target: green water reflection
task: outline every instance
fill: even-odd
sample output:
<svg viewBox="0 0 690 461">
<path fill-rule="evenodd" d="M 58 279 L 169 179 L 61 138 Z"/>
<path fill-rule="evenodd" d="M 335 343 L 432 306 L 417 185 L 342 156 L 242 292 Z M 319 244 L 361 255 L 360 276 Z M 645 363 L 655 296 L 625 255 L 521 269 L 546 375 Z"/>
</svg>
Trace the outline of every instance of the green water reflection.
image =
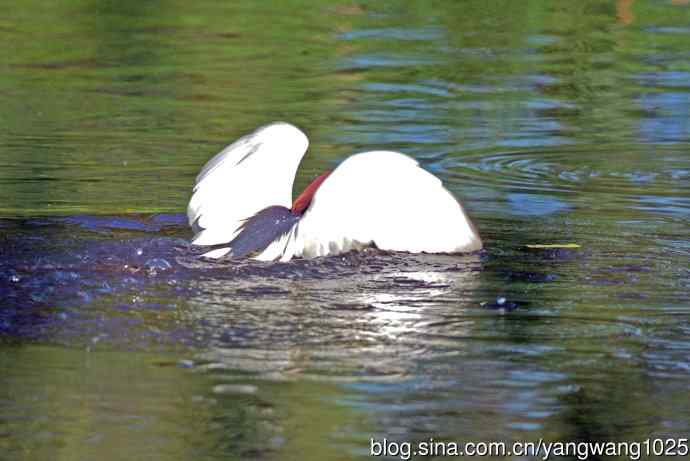
<svg viewBox="0 0 690 461">
<path fill-rule="evenodd" d="M 0 310 L 0 451 L 10 459 L 366 459 L 369 436 L 408 440 L 642 440 L 649 437 L 686 437 L 690 428 L 690 307 L 688 223 L 690 216 L 690 7 L 686 1 L 394 1 L 347 3 L 334 1 L 238 2 L 30 1 L 0 5 L 0 213 Z M 415 156 L 463 199 L 487 243 L 488 256 L 461 272 L 447 261 L 394 261 L 380 274 L 368 259 L 365 272 L 348 266 L 329 280 L 311 280 L 309 265 L 291 279 L 255 274 L 234 279 L 192 276 L 101 295 L 102 284 L 130 283 L 121 271 L 98 279 L 98 289 L 78 291 L 84 303 L 53 295 L 72 283 L 64 279 L 30 288 L 32 252 L 3 261 L 16 240 L 39 252 L 74 251 L 73 240 L 116 245 L 142 237 L 143 231 L 88 232 L 78 225 L 28 225 L 25 218 L 95 215 L 126 217 L 183 213 L 196 172 L 209 157 L 241 134 L 273 120 L 288 120 L 307 131 L 312 144 L 296 180 L 296 190 L 351 152 L 394 148 Z M 19 294 L 32 290 L 44 308 L 22 324 Z M 581 252 L 526 252 L 526 243 L 580 243 Z M 502 295 L 520 307 L 506 316 L 484 307 Z M 23 334 L 52 316 L 60 320 L 34 336 Z M 188 233 L 176 227 L 169 235 L 186 240 Z"/>
</svg>

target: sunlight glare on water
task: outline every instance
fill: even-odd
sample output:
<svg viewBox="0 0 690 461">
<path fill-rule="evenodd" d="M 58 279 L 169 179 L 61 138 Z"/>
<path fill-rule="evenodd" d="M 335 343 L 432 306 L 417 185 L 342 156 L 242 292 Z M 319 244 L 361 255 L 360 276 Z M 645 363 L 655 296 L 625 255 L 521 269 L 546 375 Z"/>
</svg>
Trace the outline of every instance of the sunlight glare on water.
<svg viewBox="0 0 690 461">
<path fill-rule="evenodd" d="M 47 4 L 32 1 L 0 7 L 3 58 L 0 76 L 0 357 L 0 450 L 7 459 L 367 459 L 369 439 L 466 441 L 512 440 L 615 441 L 688 436 L 690 405 L 690 243 L 690 8 L 685 1 L 417 2 L 340 3 L 336 2 L 76 2 Z M 292 263 L 205 262 L 192 247 L 184 211 L 196 173 L 208 159 L 236 137 L 273 120 L 291 121 L 307 133 L 312 144 L 296 178 L 296 192 L 352 152 L 377 149 L 398 150 L 413 156 L 459 197 L 479 228 L 487 251 L 469 256 L 391 254 L 376 250 Z M 525 245 L 576 243 L 580 248 L 528 249 Z"/>
</svg>

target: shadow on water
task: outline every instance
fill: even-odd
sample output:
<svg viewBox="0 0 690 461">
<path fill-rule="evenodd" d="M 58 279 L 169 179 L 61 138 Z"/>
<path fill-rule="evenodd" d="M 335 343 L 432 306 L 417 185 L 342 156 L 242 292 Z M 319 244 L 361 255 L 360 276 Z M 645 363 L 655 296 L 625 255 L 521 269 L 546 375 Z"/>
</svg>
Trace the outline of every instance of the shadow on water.
<svg viewBox="0 0 690 461">
<path fill-rule="evenodd" d="M 369 436 L 406 440 L 643 440 L 649 437 L 680 437 L 688 435 L 690 364 L 689 320 L 690 108 L 690 11 L 686 1 L 439 2 L 344 3 L 340 2 L 95 2 L 89 0 L 50 4 L 29 1 L 0 7 L 0 34 L 5 52 L 0 81 L 0 196 L 0 451 L 11 459 L 347 459 L 367 457 Z M 181 213 L 196 172 L 212 154 L 243 133 L 276 118 L 291 121 L 307 131 L 312 145 L 296 179 L 296 191 L 353 151 L 393 148 L 414 156 L 460 197 L 481 231 L 487 251 L 469 256 L 409 255 L 372 251 L 284 264 L 209 262 L 198 260 Z M 579 249 L 527 249 L 534 244 L 576 243 Z"/>
<path fill-rule="evenodd" d="M 248 261 L 206 261 L 199 258 L 200 251 L 189 245 L 183 216 L 156 215 L 149 217 L 103 217 L 89 216 L 3 221 L 3 279 L 2 290 L 5 307 L 2 326 L 11 335 L 37 340 L 48 338 L 54 340 L 61 324 L 76 331 L 64 330 L 69 345 L 71 334 L 87 335 L 87 329 L 78 327 L 80 317 L 90 322 L 95 315 L 106 321 L 98 306 L 115 304 L 122 313 L 140 314 L 142 310 L 168 312 L 184 302 L 184 309 L 176 310 L 176 319 L 199 331 L 187 338 L 172 336 L 155 341 L 194 345 L 203 337 L 202 345 L 248 346 L 253 336 L 258 344 L 275 343 L 281 328 L 271 328 L 271 321 L 282 322 L 280 312 L 298 316 L 311 316 L 310 305 L 327 314 L 328 321 L 346 326 L 359 318 L 362 327 L 372 330 L 363 336 L 384 334 L 380 324 L 388 314 L 401 325 L 389 325 L 392 330 L 409 328 L 414 331 L 420 310 L 433 310 L 433 305 L 454 304 L 463 292 L 468 307 L 480 308 L 471 295 L 479 286 L 480 256 L 442 256 L 386 253 L 374 249 L 327 258 L 268 264 Z M 296 331 L 284 331 L 286 344 L 314 341 L 337 345 L 336 336 L 346 341 L 350 335 L 333 330 L 334 338 L 296 316 L 291 322 Z M 110 336 L 116 345 L 121 334 L 132 335 L 132 325 L 116 325 L 123 317 L 115 316 L 111 334 L 103 330 L 100 335 Z M 259 301 L 260 308 L 246 309 Z M 104 330 L 111 329 L 103 322 Z"/>
<path fill-rule="evenodd" d="M 184 370 L 203 376 L 208 388 L 198 388 L 187 404 L 244 440 L 237 444 L 214 430 L 195 441 L 202 452 L 216 449 L 206 445 L 214 440 L 226 451 L 242 455 L 299 450 L 285 441 L 294 419 L 333 412 L 336 422 L 327 436 L 358 447 L 359 422 L 352 431 L 339 429 L 339 424 L 357 417 L 341 415 L 341 406 L 370 415 L 367 434 L 422 441 L 431 432 L 438 440 L 485 437 L 501 439 L 554 427 L 575 441 L 642 436 L 655 424 L 656 404 L 640 399 L 633 414 L 627 404 L 616 417 L 609 409 L 610 400 L 648 392 L 655 386 L 648 370 L 627 362 L 644 348 L 643 322 L 585 313 L 554 315 L 542 307 L 563 302 L 562 293 L 548 289 L 566 276 L 564 268 L 589 264 L 591 253 L 557 249 L 532 253 L 519 247 L 490 250 L 482 255 L 445 256 L 397 254 L 371 250 L 334 257 L 277 264 L 202 261 L 188 243 L 184 217 L 177 215 L 109 217 L 89 216 L 3 221 L 2 308 L 0 336 L 8 345 L 31 345 L 26 354 L 40 354 L 34 360 L 45 360 L 42 344 L 60 344 L 75 352 L 59 354 L 57 361 L 91 360 L 89 354 L 136 352 L 134 365 L 127 358 L 108 360 L 108 367 L 123 367 L 118 382 L 132 373 L 126 367 L 176 369 L 164 379 L 172 379 Z M 300 395 L 315 387 L 310 407 L 289 418 L 291 404 L 282 400 L 281 383 L 300 383 Z M 469 423 L 480 414 L 499 411 L 501 424 L 485 427 Z M 623 277 L 646 273 L 643 267 L 622 268 Z M 166 437 L 185 430 L 163 424 Z M 69 429 L 70 437 L 89 437 L 83 429 Z M 263 428 L 247 440 L 245 432 L 258 424 Z M 96 369 L 88 389 L 103 378 Z M 619 378 L 609 381 L 612 362 Z M 93 409 L 101 419 L 110 409 Z M 563 415 L 554 410 L 560 406 L 570 409 Z M 130 426 L 143 417 L 140 409 Z M 173 396 L 163 394 L 162 406 Z M 330 394 L 334 402 L 321 402 Z"/>
<path fill-rule="evenodd" d="M 457 339 L 490 336 L 490 332 L 473 331 L 473 323 L 498 315 L 476 303 L 481 273 L 481 256 L 430 256 L 385 253 L 375 250 L 316 260 L 276 264 L 245 262 L 204 262 L 189 247 L 181 215 L 110 217 L 87 216 L 0 221 L 3 229 L 0 337 L 9 348 L 4 364 L 6 390 L 25 385 L 29 391 L 21 395 L 17 404 L 32 415 L 60 413 L 59 429 L 39 425 L 42 440 L 24 442 L 40 451 L 58 440 L 68 440 L 68 453 L 95 453 L 115 443 L 133 428 L 143 429 L 147 437 L 161 437 L 149 450 L 184 458 L 186 450 L 257 455 L 274 452 L 298 454 L 311 445 L 311 437 L 293 427 L 313 426 L 311 432 L 358 445 L 354 438 L 362 425 L 351 413 L 341 385 L 356 386 L 398 385 L 415 378 L 415 363 L 421 356 L 446 358 Z M 18 425 L 22 418 L 7 406 L 3 429 L 21 439 L 27 436 Z M 180 393 L 190 393 L 173 413 L 181 415 L 183 428 L 167 415 Z M 187 432 L 189 420 L 208 425 L 205 433 Z M 159 390 L 155 399 L 144 404 L 139 398 L 149 399 L 150 385 Z M 146 441 L 128 438 L 134 454 Z M 45 371 L 52 375 L 50 389 L 41 386 Z M 204 376 L 202 382 L 184 376 L 185 371 Z M 69 407 L 71 399 L 79 399 L 82 412 Z M 71 371 L 86 366 L 89 371 L 76 378 Z M 340 428 L 351 419 L 355 432 Z M 301 383 L 294 391 L 280 383 Z M 170 437 L 189 439 L 184 446 Z M 292 408 L 292 393 L 301 406 Z M 67 347 L 56 351 L 44 344 Z M 98 427 L 106 425 L 107 438 Z M 75 380 L 81 384 L 67 390 Z M 86 446 L 71 446 L 83 440 Z"/>
</svg>

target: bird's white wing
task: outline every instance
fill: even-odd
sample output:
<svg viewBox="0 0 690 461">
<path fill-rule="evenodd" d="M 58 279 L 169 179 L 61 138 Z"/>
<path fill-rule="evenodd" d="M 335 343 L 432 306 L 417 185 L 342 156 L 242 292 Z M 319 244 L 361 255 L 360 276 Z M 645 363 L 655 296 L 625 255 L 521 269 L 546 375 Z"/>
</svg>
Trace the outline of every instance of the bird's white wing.
<svg viewBox="0 0 690 461">
<path fill-rule="evenodd" d="M 338 253 L 372 244 L 383 250 L 437 253 L 474 251 L 482 248 L 482 242 L 474 226 L 458 201 L 443 185 L 441 180 L 420 167 L 414 159 L 396 152 L 377 151 L 353 155 L 336 168 L 316 192 L 309 207 L 293 232 L 282 259 L 286 260 L 294 256 L 312 257 Z"/>
<path fill-rule="evenodd" d="M 295 127 L 286 123 L 275 123 L 260 128 L 234 142 L 207 162 L 199 174 L 187 210 L 188 220 L 195 233 L 193 245 L 215 245 L 230 242 L 243 222 L 268 206 L 278 205 L 290 208 L 293 183 L 297 168 L 308 147 L 308 140 L 305 134 Z"/>
</svg>

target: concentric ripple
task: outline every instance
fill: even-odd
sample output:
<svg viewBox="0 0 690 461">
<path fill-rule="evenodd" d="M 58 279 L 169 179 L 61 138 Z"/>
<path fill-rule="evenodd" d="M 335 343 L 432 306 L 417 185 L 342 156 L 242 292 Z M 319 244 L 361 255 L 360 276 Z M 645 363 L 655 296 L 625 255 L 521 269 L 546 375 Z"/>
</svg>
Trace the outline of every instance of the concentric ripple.
<svg viewBox="0 0 690 461">
<path fill-rule="evenodd" d="M 490 190 L 494 194 L 502 191 L 509 195 L 522 194 L 516 202 L 529 202 L 530 196 L 540 196 L 539 200 L 551 202 L 544 209 L 556 211 L 568 208 L 568 204 L 595 209 L 618 207 L 634 208 L 659 213 L 669 213 L 686 220 L 690 213 L 690 158 L 674 150 L 659 151 L 653 150 L 636 152 L 623 168 L 618 164 L 613 165 L 606 161 L 609 151 L 583 150 L 573 147 L 564 147 L 558 150 L 505 152 L 493 154 L 480 153 L 463 156 L 456 160 L 444 162 L 443 168 L 452 181 L 468 189 Z M 536 203 L 527 203 L 532 207 Z"/>
</svg>

